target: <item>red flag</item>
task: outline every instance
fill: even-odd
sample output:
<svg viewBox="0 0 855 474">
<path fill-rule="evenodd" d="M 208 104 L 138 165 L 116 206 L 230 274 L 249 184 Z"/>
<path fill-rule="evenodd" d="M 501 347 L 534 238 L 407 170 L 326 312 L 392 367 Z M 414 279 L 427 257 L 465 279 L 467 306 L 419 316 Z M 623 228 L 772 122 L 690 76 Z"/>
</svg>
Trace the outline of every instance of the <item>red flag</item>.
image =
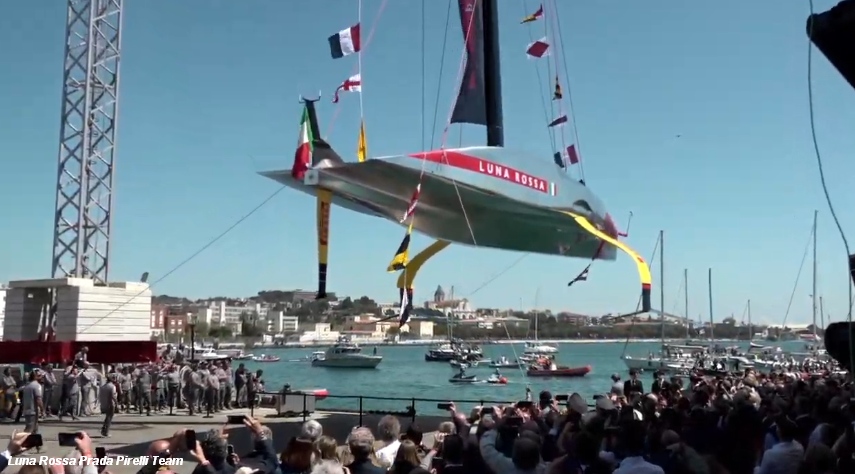
<svg viewBox="0 0 855 474">
<path fill-rule="evenodd" d="M 531 58 L 541 58 L 544 56 L 548 55 L 550 45 L 548 44 L 546 36 L 530 44 L 526 50 L 526 54 Z"/>
<path fill-rule="evenodd" d="M 419 200 L 421 183 L 419 183 L 413 193 L 410 200 L 406 211 L 400 222 L 403 223 L 414 214 Z"/>
<path fill-rule="evenodd" d="M 576 150 L 575 145 L 571 145 L 567 147 L 566 152 L 568 160 L 570 164 L 578 164 L 579 162 L 579 158 Z"/>
<path fill-rule="evenodd" d="M 309 122 L 308 110 L 304 107 L 297 147 L 291 173 L 292 177 L 298 180 L 302 180 L 311 163 L 312 145 L 312 134 Z"/>
</svg>

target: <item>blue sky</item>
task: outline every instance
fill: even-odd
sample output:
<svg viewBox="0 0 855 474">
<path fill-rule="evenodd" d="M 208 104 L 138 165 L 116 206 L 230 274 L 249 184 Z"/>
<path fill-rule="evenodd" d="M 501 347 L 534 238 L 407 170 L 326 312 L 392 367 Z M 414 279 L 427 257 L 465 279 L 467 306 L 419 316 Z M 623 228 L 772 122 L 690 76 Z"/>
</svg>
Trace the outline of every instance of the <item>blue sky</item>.
<svg viewBox="0 0 855 474">
<path fill-rule="evenodd" d="M 805 21 L 808 2 L 755 1 L 558 2 L 587 180 L 621 223 L 634 211 L 629 243 L 649 256 L 660 228 L 666 231 L 665 309 L 682 312 L 682 272 L 689 268 L 690 316 L 708 315 L 706 268 L 713 267 L 716 319 L 741 313 L 750 297 L 756 321 L 781 322 L 809 234 L 813 210 L 819 209 L 819 288 L 832 319 L 845 318 L 847 283 L 843 247 L 824 203 L 811 143 L 808 117 Z M 355 22 L 358 2 L 345 0 L 233 1 L 126 1 L 123 43 L 121 110 L 111 279 L 133 279 L 148 270 L 155 281 L 274 192 L 278 185 L 255 175 L 258 170 L 290 167 L 298 131 L 298 94 L 323 90 L 327 97 L 354 70 L 355 59 L 330 60 L 325 37 Z M 0 62 L 0 143 L 3 147 L 0 189 L 4 232 L 0 232 L 0 281 L 49 275 L 66 2 L 10 2 L 0 19 Z M 462 40 L 455 11 L 443 77 L 438 76 L 447 1 L 426 3 L 427 108 L 422 115 L 421 1 L 389 1 L 363 54 L 364 103 L 370 153 L 375 156 L 418 151 L 438 103 L 440 129 L 450 107 Z M 588 282 L 567 289 L 566 284 L 587 262 L 530 255 L 482 290 L 472 293 L 519 257 L 509 252 L 453 246 L 423 268 L 415 291 L 425 298 L 439 283 L 483 307 L 542 307 L 600 314 L 634 308 L 639 288 L 633 263 L 621 255 L 615 263 L 595 263 Z M 286 190 L 210 249 L 156 286 L 155 292 L 193 296 L 253 294 L 260 289 L 316 288 L 314 201 Z M 330 289 L 340 293 L 395 300 L 394 277 L 383 272 L 403 232 L 395 224 L 334 209 L 331 228 Z M 536 68 L 524 55 L 530 31 L 518 23 L 525 12 L 537 9 L 536 1 L 500 0 L 507 143 L 550 159 Z M 850 207 L 855 94 L 821 55 L 814 55 L 814 77 L 818 135 L 831 191 L 846 231 L 855 231 L 855 214 Z M 356 96 L 345 96 L 328 138 L 339 150 L 355 149 L 359 110 Z M 810 317 L 810 268 L 807 262 L 789 321 L 807 322 Z M 382 0 L 363 0 L 365 31 L 369 29 Z M 482 143 L 483 128 L 466 127 L 463 143 Z M 318 108 L 326 128 L 335 109 L 326 98 Z M 659 263 L 654 263 L 654 301 L 658 303 Z M 430 240 L 419 236 L 412 247 L 422 248 Z M 820 1 L 816 8 L 829 8 L 833 1 Z"/>
</svg>

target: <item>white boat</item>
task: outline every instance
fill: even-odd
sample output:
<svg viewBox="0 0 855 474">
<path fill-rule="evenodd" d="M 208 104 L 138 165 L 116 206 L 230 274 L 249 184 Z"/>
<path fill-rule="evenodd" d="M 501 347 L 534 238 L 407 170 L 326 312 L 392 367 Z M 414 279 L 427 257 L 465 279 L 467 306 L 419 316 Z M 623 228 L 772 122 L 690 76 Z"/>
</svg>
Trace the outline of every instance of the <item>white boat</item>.
<svg viewBox="0 0 855 474">
<path fill-rule="evenodd" d="M 493 361 L 488 364 L 490 368 L 513 368 L 524 367 L 527 363 L 524 361 L 513 361 L 508 359 L 503 355 L 499 360 Z"/>
<path fill-rule="evenodd" d="M 196 347 L 194 353 L 195 359 L 200 360 L 209 360 L 224 359 L 229 358 L 232 356 L 229 354 L 219 352 L 212 347 Z"/>
<path fill-rule="evenodd" d="M 372 369 L 377 367 L 382 360 L 382 356 L 363 354 L 361 349 L 357 344 L 353 343 L 347 338 L 340 338 L 338 342 L 327 350 L 321 355 L 315 354 L 311 362 L 312 366 L 324 367 L 364 369 Z"/>
<path fill-rule="evenodd" d="M 540 343 L 535 341 L 536 342 L 526 342 L 524 350 L 524 354 L 535 354 L 539 355 L 548 354 L 554 354 L 559 352 L 558 348 L 552 345 Z"/>
</svg>

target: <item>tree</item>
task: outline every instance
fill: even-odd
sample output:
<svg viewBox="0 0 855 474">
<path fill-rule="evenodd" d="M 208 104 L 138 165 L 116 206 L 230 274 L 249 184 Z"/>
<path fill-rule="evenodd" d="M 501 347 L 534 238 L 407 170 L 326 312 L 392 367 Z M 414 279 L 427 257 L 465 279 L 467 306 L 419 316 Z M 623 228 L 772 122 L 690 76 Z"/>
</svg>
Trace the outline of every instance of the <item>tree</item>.
<svg viewBox="0 0 855 474">
<path fill-rule="evenodd" d="M 258 327 L 258 321 L 259 317 L 258 313 L 254 311 L 250 312 L 241 312 L 240 318 L 241 324 L 241 336 L 248 337 L 260 337 L 264 332 L 262 328 Z"/>
<path fill-rule="evenodd" d="M 354 308 L 354 304 L 353 300 L 349 297 L 345 297 L 340 303 L 339 305 L 339 309 L 342 310 L 349 310 Z"/>
<path fill-rule="evenodd" d="M 223 326 L 216 326 L 218 327 L 213 327 L 209 329 L 207 336 L 212 338 L 223 339 L 228 339 L 232 337 L 233 333 L 230 328 Z"/>
</svg>

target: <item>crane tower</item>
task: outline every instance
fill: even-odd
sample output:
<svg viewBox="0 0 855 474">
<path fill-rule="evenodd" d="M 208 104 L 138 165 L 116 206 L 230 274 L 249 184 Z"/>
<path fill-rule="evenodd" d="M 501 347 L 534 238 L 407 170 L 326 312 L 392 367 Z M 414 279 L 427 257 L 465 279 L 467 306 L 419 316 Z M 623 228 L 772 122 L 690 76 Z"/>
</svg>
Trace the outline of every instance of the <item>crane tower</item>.
<svg viewBox="0 0 855 474">
<path fill-rule="evenodd" d="M 63 95 L 61 111 L 52 268 L 53 278 L 77 277 L 94 279 L 97 283 L 107 283 L 109 270 L 114 176 L 119 88 L 123 0 L 67 0 L 66 44 L 63 71 Z"/>
</svg>

